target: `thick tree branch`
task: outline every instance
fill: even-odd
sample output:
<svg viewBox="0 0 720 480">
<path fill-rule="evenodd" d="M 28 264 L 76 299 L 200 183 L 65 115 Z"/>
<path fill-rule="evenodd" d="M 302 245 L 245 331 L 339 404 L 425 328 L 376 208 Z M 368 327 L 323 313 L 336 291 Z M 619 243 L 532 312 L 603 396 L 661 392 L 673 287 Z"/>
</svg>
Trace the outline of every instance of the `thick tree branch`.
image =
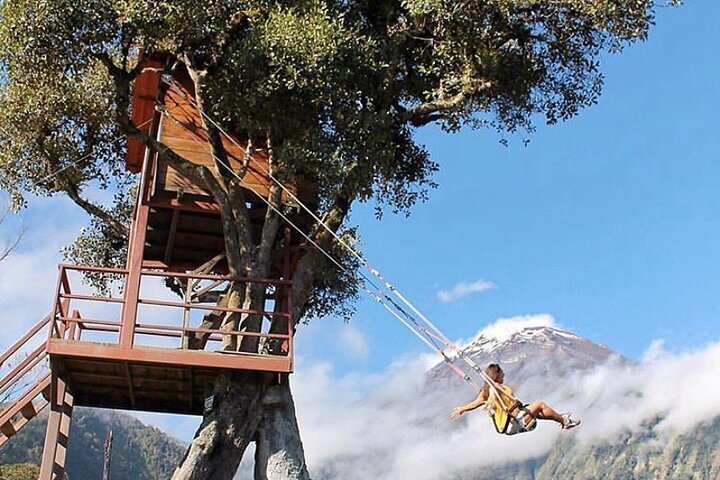
<svg viewBox="0 0 720 480">
<path fill-rule="evenodd" d="M 79 185 L 68 177 L 68 172 L 59 166 L 57 156 L 52 154 L 45 143 L 46 135 L 39 135 L 36 140 L 38 147 L 44 156 L 47 163 L 56 171 L 55 176 L 55 186 L 67 194 L 70 199 L 87 213 L 101 221 L 117 235 L 123 239 L 127 239 L 129 235 L 129 227 L 121 223 L 109 213 L 99 206 L 91 202 L 80 195 L 80 190 Z M 91 154 L 92 148 L 89 143 L 86 143 L 86 151 L 82 152 L 81 158 L 87 157 Z"/>
<path fill-rule="evenodd" d="M 194 106 L 198 111 L 202 127 L 208 137 L 208 141 L 215 166 L 219 177 L 225 184 L 226 191 L 230 182 L 235 178 L 231 169 L 226 149 L 222 141 L 222 135 L 218 128 L 207 119 L 206 114 L 204 91 L 204 80 L 207 74 L 206 70 L 199 70 L 195 68 L 190 59 L 189 54 L 184 54 L 181 58 L 193 82 L 195 98 L 194 99 Z"/>
<path fill-rule="evenodd" d="M 492 82 L 488 80 L 479 80 L 471 87 L 465 88 L 460 92 L 453 96 L 425 103 L 404 111 L 402 116 L 403 120 L 415 127 L 419 127 L 441 119 L 446 118 L 446 114 L 453 112 L 460 108 L 474 96 L 492 87 Z"/>
<path fill-rule="evenodd" d="M 77 185 L 70 183 L 60 176 L 58 179 L 61 187 L 71 200 L 89 214 L 97 218 L 110 228 L 116 234 L 126 240 L 129 236 L 129 227 L 121 223 L 105 210 L 81 196 Z"/>
<path fill-rule="evenodd" d="M 260 267 L 265 271 L 269 268 L 274 244 L 280 225 L 280 216 L 277 210 L 281 208 L 282 190 L 277 183 L 271 182 L 269 190 L 268 201 L 269 205 L 266 212 L 262 230 L 260 243 L 258 247 L 258 262 Z M 277 163 L 274 154 L 271 135 L 268 134 L 267 144 L 268 156 L 268 171 L 271 176 L 276 177 L 277 173 Z"/>
<path fill-rule="evenodd" d="M 325 250 L 329 248 L 334 237 L 330 232 L 336 233 L 346 219 L 353 201 L 357 193 L 357 184 L 363 173 L 360 165 L 354 164 L 347 173 L 344 181 L 334 198 L 333 202 L 322 219 L 326 227 L 316 223 L 311 237 L 315 243 Z M 293 304 L 291 316 L 294 325 L 298 322 L 304 313 L 307 301 L 311 293 L 318 264 L 324 255 L 316 248 L 309 248 L 299 259 L 292 281 L 292 294 Z"/>
<path fill-rule="evenodd" d="M 198 70 L 193 64 L 190 57 L 187 53 L 181 57 L 194 83 L 195 97 L 195 106 L 200 114 L 201 124 L 208 137 L 208 141 L 218 177 L 220 178 L 228 199 L 227 210 L 232 212 L 234 221 L 232 230 L 225 230 L 227 235 L 233 235 L 238 241 L 241 255 L 239 259 L 242 263 L 237 263 L 237 269 L 241 268 L 248 273 L 252 268 L 254 258 L 252 228 L 250 216 L 246 203 L 245 193 L 241 185 L 241 180 L 244 176 L 244 168 L 241 176 L 233 171 L 223 140 L 223 135 L 219 128 L 207 119 L 205 113 L 204 80 L 207 74 L 206 70 Z"/>
<path fill-rule="evenodd" d="M 408 110 L 405 114 L 405 119 L 412 125 L 417 127 L 425 125 L 431 122 L 433 117 L 439 112 L 449 111 L 455 109 L 464 103 L 467 97 L 466 92 L 462 92 L 452 97 L 431 102 L 424 103 L 418 106 Z"/>
</svg>

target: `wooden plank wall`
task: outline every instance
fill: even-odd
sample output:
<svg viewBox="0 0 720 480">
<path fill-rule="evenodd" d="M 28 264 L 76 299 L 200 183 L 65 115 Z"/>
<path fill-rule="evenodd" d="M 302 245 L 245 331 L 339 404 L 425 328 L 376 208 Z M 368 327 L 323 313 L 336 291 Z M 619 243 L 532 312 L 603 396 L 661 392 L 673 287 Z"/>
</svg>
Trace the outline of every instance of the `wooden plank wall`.
<svg viewBox="0 0 720 480">
<path fill-rule="evenodd" d="M 188 91 L 173 84 L 168 90 L 165 97 L 165 105 L 169 115 L 162 118 L 160 133 L 160 140 L 177 153 L 193 163 L 214 168 L 214 161 L 198 110 L 191 104 L 192 100 Z M 209 193 L 191 179 L 186 177 L 166 161 L 159 158 L 157 169 L 157 177 L 156 191 L 163 190 L 171 192 L 181 191 L 190 194 L 209 196 Z M 267 177 L 268 161 L 267 156 L 262 152 L 255 152 L 250 161 L 248 170 L 242 181 L 245 187 L 267 198 L 272 180 Z M 245 156 L 245 149 L 237 145 L 244 145 L 240 142 L 233 142 L 223 136 L 223 144 L 227 153 L 231 168 L 235 171 L 239 170 Z M 248 201 L 256 200 L 254 194 L 249 193 Z"/>
</svg>

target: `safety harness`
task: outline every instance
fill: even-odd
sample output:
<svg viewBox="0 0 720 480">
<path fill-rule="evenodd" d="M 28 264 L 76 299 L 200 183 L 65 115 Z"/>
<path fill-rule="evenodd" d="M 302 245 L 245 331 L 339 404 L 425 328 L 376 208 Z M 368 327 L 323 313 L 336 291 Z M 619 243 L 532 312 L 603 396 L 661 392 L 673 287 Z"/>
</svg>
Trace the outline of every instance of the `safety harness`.
<svg viewBox="0 0 720 480">
<path fill-rule="evenodd" d="M 495 389 L 487 401 L 493 403 L 491 420 L 498 434 L 513 435 L 528 432 L 534 430 L 537 425 L 537 420 L 527 408 L 527 406 L 518 401 L 513 395 L 512 389 L 505 385 L 501 385 L 495 384 Z"/>
</svg>

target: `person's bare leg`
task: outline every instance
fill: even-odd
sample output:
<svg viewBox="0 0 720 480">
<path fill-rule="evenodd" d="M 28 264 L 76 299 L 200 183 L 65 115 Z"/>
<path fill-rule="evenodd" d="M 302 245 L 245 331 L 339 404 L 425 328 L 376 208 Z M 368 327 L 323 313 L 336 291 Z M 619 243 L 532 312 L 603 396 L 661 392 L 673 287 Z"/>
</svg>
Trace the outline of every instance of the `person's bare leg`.
<svg viewBox="0 0 720 480">
<path fill-rule="evenodd" d="M 553 420 L 562 425 L 564 424 L 564 420 L 562 416 L 548 405 L 541 401 L 537 401 L 539 402 L 534 402 L 528 405 L 526 408 L 535 419 L 549 420 Z"/>
</svg>

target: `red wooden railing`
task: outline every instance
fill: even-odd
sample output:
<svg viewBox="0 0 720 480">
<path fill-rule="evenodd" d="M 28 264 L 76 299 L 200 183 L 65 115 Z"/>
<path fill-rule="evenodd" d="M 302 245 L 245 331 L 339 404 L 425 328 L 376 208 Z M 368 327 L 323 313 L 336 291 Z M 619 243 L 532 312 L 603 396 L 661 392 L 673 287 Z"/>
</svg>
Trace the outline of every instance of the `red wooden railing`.
<svg viewBox="0 0 720 480">
<path fill-rule="evenodd" d="M 0 365 L 4 365 L 9 360 L 23 356 L 23 358 L 0 378 L 0 399 L 4 399 L 0 411 L 0 447 L 12 437 L 44 408 L 48 403 L 50 383 L 50 374 L 46 364 L 47 352 L 44 336 L 39 333 L 49 325 L 52 319 L 52 315 L 47 315 L 33 326 L 27 333 L 0 355 Z"/>
<path fill-rule="evenodd" d="M 128 275 L 128 270 L 120 269 L 66 265 L 60 265 L 60 269 L 50 335 L 50 339 L 67 339 L 67 333 L 62 330 L 62 325 L 77 325 L 79 332 L 86 332 L 81 341 L 94 341 L 86 333 L 106 334 L 102 342 L 119 344 L 123 329 L 132 328 L 134 345 L 142 344 L 139 339 L 146 338 L 145 346 L 188 349 L 188 342 L 182 340 L 201 334 L 206 342 L 220 342 L 229 337 L 259 337 L 261 347 L 271 340 L 283 344 L 282 355 L 292 356 L 293 343 L 292 326 L 290 319 L 290 281 L 252 278 L 236 278 L 229 276 L 157 271 L 141 271 L 141 282 L 156 279 L 180 279 L 189 285 L 194 283 L 199 290 L 206 290 L 233 282 L 256 284 L 274 290 L 274 294 L 266 297 L 264 308 L 257 310 L 221 306 L 209 301 L 194 301 L 187 297 L 175 300 L 144 294 L 141 287 L 139 298 L 128 299 L 125 295 L 93 295 L 72 287 L 77 283 L 71 274 L 91 274 L 112 276 L 118 279 L 121 286 Z M 262 327 L 260 332 L 234 331 L 204 326 L 191 326 L 194 315 L 211 312 L 222 314 L 237 313 L 244 317 L 250 315 L 262 318 Z M 285 333 L 268 333 L 271 322 L 277 319 L 286 319 L 287 329 Z M 123 319 L 123 313 L 132 301 L 137 307 L 137 318 Z M 69 315 L 71 311 L 86 311 L 93 310 L 92 315 Z M 156 341 L 147 344 L 148 337 L 160 337 L 166 339 L 165 343 Z M 150 316 L 164 321 L 143 320 L 143 316 Z M 111 312 L 109 307 L 114 305 L 119 312 Z M 173 339 L 182 339 L 179 343 L 167 342 Z M 156 309 L 154 315 L 144 309 Z M 203 282 L 207 282 L 208 286 L 201 288 Z M 250 353 L 264 354 L 262 350 Z M 159 282 L 153 286 L 160 286 Z"/>
</svg>

